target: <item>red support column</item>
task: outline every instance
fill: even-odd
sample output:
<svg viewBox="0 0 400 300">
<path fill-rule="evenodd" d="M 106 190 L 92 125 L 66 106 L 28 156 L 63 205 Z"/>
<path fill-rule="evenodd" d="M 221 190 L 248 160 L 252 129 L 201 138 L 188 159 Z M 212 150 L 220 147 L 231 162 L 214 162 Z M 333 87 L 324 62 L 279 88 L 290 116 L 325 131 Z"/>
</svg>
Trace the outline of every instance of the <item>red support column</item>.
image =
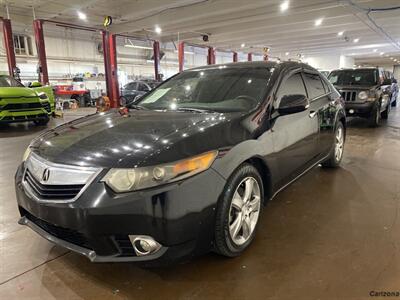
<svg viewBox="0 0 400 300">
<path fill-rule="evenodd" d="M 4 45 L 6 52 L 9 74 L 10 76 L 14 76 L 14 70 L 16 67 L 16 61 L 14 48 L 12 31 L 11 22 L 9 19 L 3 19 L 2 22 L 3 27 Z"/>
<path fill-rule="evenodd" d="M 110 100 L 111 107 L 115 108 L 119 106 L 119 95 L 118 72 L 117 62 L 116 43 L 116 35 L 110 33 L 106 31 L 102 31 L 103 44 L 104 54 L 104 61 L 106 80 L 107 94 Z"/>
<path fill-rule="evenodd" d="M 207 62 L 208 65 L 215 64 L 215 51 L 213 47 L 208 47 L 208 51 Z"/>
<path fill-rule="evenodd" d="M 154 41 L 153 44 L 153 48 L 154 54 L 153 52 L 154 60 L 155 80 L 157 81 L 161 81 L 160 70 L 160 45 L 158 41 Z"/>
<path fill-rule="evenodd" d="M 248 61 L 252 61 L 252 53 L 248 53 L 248 60 L 247 58 Z"/>
<path fill-rule="evenodd" d="M 182 72 L 184 68 L 184 42 L 180 42 L 178 46 L 178 52 L 179 68 L 179 72 Z"/>
<path fill-rule="evenodd" d="M 237 52 L 233 52 L 233 62 L 238 62 L 238 53 Z"/>
<path fill-rule="evenodd" d="M 48 84 L 49 82 L 46 55 L 44 38 L 43 29 L 43 20 L 36 19 L 33 22 L 34 31 L 36 47 L 37 49 L 38 63 L 39 81 L 44 85 Z"/>
</svg>

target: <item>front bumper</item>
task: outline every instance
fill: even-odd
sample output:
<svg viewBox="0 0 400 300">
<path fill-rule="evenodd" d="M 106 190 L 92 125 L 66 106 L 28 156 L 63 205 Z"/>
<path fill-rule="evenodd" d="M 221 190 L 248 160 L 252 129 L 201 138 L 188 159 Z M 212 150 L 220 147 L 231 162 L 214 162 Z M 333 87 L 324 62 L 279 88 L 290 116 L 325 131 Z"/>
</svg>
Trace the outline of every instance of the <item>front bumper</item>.
<svg viewBox="0 0 400 300">
<path fill-rule="evenodd" d="M 366 117 L 370 116 L 372 112 L 375 105 L 375 102 L 363 102 L 359 103 L 355 102 L 347 102 L 345 103 L 346 115 L 350 117 L 353 116 Z"/>
<path fill-rule="evenodd" d="M 50 118 L 49 117 L 49 113 L 45 108 L 41 108 L 41 109 L 32 110 L 28 111 L 0 111 L 0 123 L 9 123 L 20 122 L 33 121 L 37 121 Z"/>
<path fill-rule="evenodd" d="M 24 173 L 23 163 L 19 168 L 16 175 L 16 194 L 21 216 L 20 223 L 28 226 L 48 240 L 85 256 L 94 262 L 143 261 L 151 261 L 167 263 L 208 252 L 212 247 L 214 236 L 215 211 L 218 199 L 225 184 L 225 180 L 211 168 L 204 172 L 181 182 L 153 189 L 121 194 L 115 194 L 103 183 L 97 180 L 105 175 L 101 172 L 76 201 L 69 203 L 47 203 L 43 201 L 39 202 L 26 194 L 22 182 L 22 177 Z M 137 257 L 127 235 L 143 235 L 150 236 L 163 246 L 156 253 Z"/>
</svg>

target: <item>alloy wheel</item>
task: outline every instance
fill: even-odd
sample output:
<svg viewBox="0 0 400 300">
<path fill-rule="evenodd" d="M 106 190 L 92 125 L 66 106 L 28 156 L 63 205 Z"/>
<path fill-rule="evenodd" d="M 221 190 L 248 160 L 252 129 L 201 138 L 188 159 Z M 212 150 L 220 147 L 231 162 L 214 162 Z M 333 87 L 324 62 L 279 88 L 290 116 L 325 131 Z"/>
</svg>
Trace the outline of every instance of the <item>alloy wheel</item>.
<svg viewBox="0 0 400 300">
<path fill-rule="evenodd" d="M 247 242 L 254 231 L 258 221 L 260 210 L 261 200 L 260 187 L 256 179 L 252 177 L 246 177 L 239 184 L 236 189 L 231 202 L 229 214 L 229 234 L 234 244 L 240 246 Z"/>
<path fill-rule="evenodd" d="M 343 129 L 341 126 L 337 128 L 335 140 L 335 158 L 338 163 L 341 159 L 343 154 L 344 138 Z"/>
</svg>

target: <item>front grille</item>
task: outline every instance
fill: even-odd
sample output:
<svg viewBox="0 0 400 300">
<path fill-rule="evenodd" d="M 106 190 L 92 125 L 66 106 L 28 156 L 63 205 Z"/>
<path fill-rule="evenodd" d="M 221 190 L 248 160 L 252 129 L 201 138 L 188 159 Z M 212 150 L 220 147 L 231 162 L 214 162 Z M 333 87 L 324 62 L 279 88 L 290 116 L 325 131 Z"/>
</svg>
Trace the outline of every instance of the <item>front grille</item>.
<svg viewBox="0 0 400 300">
<path fill-rule="evenodd" d="M 355 91 L 342 91 L 341 94 L 342 98 L 346 101 L 356 101 L 357 97 L 357 92 Z"/>
<path fill-rule="evenodd" d="M 128 236 L 126 235 L 115 235 L 114 238 L 114 240 L 120 253 L 120 256 L 137 256 L 130 240 Z"/>
<path fill-rule="evenodd" d="M 32 191 L 39 199 L 44 200 L 59 200 L 61 201 L 70 200 L 76 197 L 85 185 L 44 185 L 39 182 L 27 169 L 25 174 L 24 181 L 28 184 Z"/>
<path fill-rule="evenodd" d="M 16 111 L 23 110 L 30 110 L 35 109 L 42 108 L 42 104 L 39 102 L 35 102 L 33 103 L 9 103 L 2 107 L 2 110 Z"/>
<path fill-rule="evenodd" d="M 45 221 L 34 216 L 24 209 L 20 207 L 21 214 L 39 227 L 53 236 L 73 244 L 89 249 L 93 250 L 84 235 L 74 230 L 69 229 L 57 226 L 49 223 Z"/>
<path fill-rule="evenodd" d="M 45 109 L 49 114 L 51 111 L 51 107 L 49 102 L 46 102 L 42 104 L 43 108 L 45 108 Z"/>
</svg>

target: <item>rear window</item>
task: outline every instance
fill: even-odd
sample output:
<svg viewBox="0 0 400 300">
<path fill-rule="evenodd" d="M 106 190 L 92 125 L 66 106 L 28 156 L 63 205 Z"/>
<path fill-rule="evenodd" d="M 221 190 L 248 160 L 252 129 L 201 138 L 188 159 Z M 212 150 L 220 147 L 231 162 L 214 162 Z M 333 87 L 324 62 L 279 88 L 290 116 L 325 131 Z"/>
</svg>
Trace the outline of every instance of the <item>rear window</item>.
<svg viewBox="0 0 400 300">
<path fill-rule="evenodd" d="M 340 70 L 332 71 L 328 78 L 330 82 L 334 85 L 348 85 L 365 86 L 376 85 L 378 82 L 378 78 L 377 73 L 375 69 L 355 69 L 353 70 Z"/>
<path fill-rule="evenodd" d="M 13 78 L 8 76 L 1 76 L 0 79 L 0 87 L 25 87 L 22 84 Z"/>
</svg>

